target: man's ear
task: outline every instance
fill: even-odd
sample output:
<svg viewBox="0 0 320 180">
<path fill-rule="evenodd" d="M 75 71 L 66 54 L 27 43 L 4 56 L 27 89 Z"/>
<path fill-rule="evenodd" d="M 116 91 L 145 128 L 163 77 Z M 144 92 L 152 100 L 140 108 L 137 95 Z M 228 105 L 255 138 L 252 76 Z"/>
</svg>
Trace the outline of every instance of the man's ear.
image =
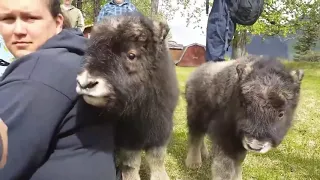
<svg viewBox="0 0 320 180">
<path fill-rule="evenodd" d="M 56 34 L 59 34 L 66 25 L 66 27 L 67 29 L 70 24 L 68 18 L 64 18 L 66 17 L 61 14 L 57 14 L 59 15 L 55 18 L 56 28 Z M 65 21 L 67 22 L 64 22 Z"/>
</svg>

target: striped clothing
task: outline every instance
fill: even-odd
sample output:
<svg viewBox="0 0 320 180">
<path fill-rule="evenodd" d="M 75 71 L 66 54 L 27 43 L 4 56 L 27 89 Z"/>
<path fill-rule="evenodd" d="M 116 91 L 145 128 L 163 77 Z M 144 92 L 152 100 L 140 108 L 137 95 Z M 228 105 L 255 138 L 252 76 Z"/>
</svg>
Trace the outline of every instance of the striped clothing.
<svg viewBox="0 0 320 180">
<path fill-rule="evenodd" d="M 105 16 L 121 15 L 122 14 L 128 12 L 133 12 L 137 11 L 136 7 L 128 0 L 125 0 L 124 3 L 120 4 L 117 4 L 111 0 L 110 2 L 104 5 L 104 6 L 99 13 L 99 14 L 97 18 L 97 22 L 101 21 Z"/>
</svg>

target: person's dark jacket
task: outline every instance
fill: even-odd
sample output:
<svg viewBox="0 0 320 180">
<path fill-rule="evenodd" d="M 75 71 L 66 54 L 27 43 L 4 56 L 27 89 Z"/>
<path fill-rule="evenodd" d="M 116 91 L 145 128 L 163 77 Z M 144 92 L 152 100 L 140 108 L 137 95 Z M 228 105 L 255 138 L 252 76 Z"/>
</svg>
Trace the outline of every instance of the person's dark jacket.
<svg viewBox="0 0 320 180">
<path fill-rule="evenodd" d="M 90 180 L 115 179 L 115 167 L 113 153 L 113 128 L 110 121 L 100 120 L 101 111 L 83 103 L 82 99 L 76 93 L 76 76 L 83 62 L 83 57 L 86 46 L 86 40 L 81 33 L 73 30 L 65 30 L 50 39 L 37 51 L 18 59 L 9 65 L 0 80 L 0 117 L 8 127 L 8 157 L 6 166 L 0 170 L 0 180 L 9 180 Z M 86 113 L 81 109 L 86 106 Z"/>
</svg>

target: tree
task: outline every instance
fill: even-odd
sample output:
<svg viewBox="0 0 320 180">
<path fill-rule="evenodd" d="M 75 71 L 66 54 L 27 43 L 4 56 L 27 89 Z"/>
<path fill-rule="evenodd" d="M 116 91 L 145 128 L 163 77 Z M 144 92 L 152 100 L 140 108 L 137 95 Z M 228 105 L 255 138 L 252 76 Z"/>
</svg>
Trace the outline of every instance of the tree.
<svg viewBox="0 0 320 180">
<path fill-rule="evenodd" d="M 174 13 L 177 9 L 172 6 L 170 0 L 161 0 L 163 1 L 155 0 L 131 0 L 131 1 L 143 15 L 150 17 L 154 19 L 166 21 L 172 19 Z M 91 25 L 95 22 L 99 12 L 102 6 L 111 0 L 85 0 L 85 1 L 78 0 L 73 2 L 76 6 L 78 2 L 79 1 L 83 2 L 82 3 L 82 9 L 85 20 L 85 24 L 87 25 Z M 170 32 L 169 32 L 168 36 L 169 40 L 172 36 Z"/>
<path fill-rule="evenodd" d="M 149 17 L 151 17 L 157 19 L 168 20 L 172 18 L 175 10 L 171 5 L 171 1 L 169 0 L 161 0 L 163 1 L 155 0 L 131 0 L 131 1 L 137 8 L 141 13 Z M 109 2 L 111 0 L 74 0 L 73 3 L 74 6 L 80 6 L 80 2 L 81 3 L 82 9 L 85 19 L 85 23 L 86 25 L 95 23 L 95 18 L 97 17 L 100 10 L 102 6 Z"/>
<path fill-rule="evenodd" d="M 315 1 L 304 5 L 303 8 L 303 14 L 300 20 L 302 27 L 300 31 L 301 35 L 298 39 L 298 41 L 294 48 L 296 51 L 296 56 L 293 58 L 296 60 L 300 59 L 300 57 L 305 55 L 311 51 L 315 47 L 318 40 L 319 40 L 320 34 L 319 35 L 320 21 L 319 17 L 320 15 L 320 0 L 315 0 Z"/>
<path fill-rule="evenodd" d="M 82 13 L 82 0 L 77 0 L 77 7 Z"/>
<path fill-rule="evenodd" d="M 96 22 L 96 19 L 99 14 L 101 7 L 101 0 L 94 0 L 94 7 L 93 5 L 94 9 L 93 13 L 94 15 L 94 22 Z"/>
<path fill-rule="evenodd" d="M 153 16 L 158 14 L 158 12 L 159 0 L 151 0 L 151 13 L 150 14 L 152 18 Z"/>
<path fill-rule="evenodd" d="M 302 26 L 299 22 L 299 18 L 302 13 L 300 6 L 304 3 L 300 0 L 288 0 L 280 1 L 266 0 L 265 2 L 264 11 L 258 21 L 252 26 L 245 26 L 237 25 L 237 29 L 235 33 L 232 45 L 233 50 L 232 54 L 232 58 L 236 58 L 245 54 L 246 52 L 246 45 L 251 41 L 247 36 L 255 35 L 259 35 L 264 38 L 268 36 L 273 36 L 288 37 L 288 35 L 296 34 L 296 31 Z"/>
<path fill-rule="evenodd" d="M 73 2 L 72 0 L 72 5 L 79 9 L 81 12 L 82 10 L 82 0 L 74 0 Z"/>
<path fill-rule="evenodd" d="M 171 5 L 171 1 L 169 0 L 164 0 L 160 1 L 163 2 L 160 4 L 159 0 L 131 0 L 131 1 L 143 15 L 147 16 L 153 19 L 165 21 L 172 19 L 173 15 L 174 8 Z M 172 35 L 170 31 L 167 38 L 170 39 L 171 39 Z"/>
<path fill-rule="evenodd" d="M 284 0 L 280 1 L 276 0 L 265 0 L 264 10 L 261 16 L 256 23 L 252 26 L 246 26 L 238 25 L 232 41 L 232 50 L 233 48 L 232 57 L 236 58 L 246 53 L 246 46 L 250 41 L 250 35 L 259 35 L 264 38 L 268 36 L 279 36 L 286 37 L 290 34 L 295 34 L 296 30 L 300 28 L 302 23 L 299 23 L 298 19 L 302 14 L 302 8 L 299 7 L 306 3 L 302 0 Z M 204 12 L 205 5 L 204 3 L 199 7 L 195 8 L 192 12 L 182 12 L 187 18 L 187 22 L 194 22 L 197 27 L 197 22 L 200 22 L 199 18 L 201 13 Z M 184 9 L 188 9 L 194 5 L 191 0 L 185 0 L 179 4 L 184 5 Z"/>
<path fill-rule="evenodd" d="M 106 0 L 84 0 L 86 1 L 82 1 L 82 11 L 84 16 L 85 22 L 86 25 L 90 25 L 94 24 L 95 21 L 96 23 L 96 19 L 99 13 L 102 6 L 103 5 L 106 3 Z M 76 0 L 79 1 L 81 0 Z"/>
</svg>

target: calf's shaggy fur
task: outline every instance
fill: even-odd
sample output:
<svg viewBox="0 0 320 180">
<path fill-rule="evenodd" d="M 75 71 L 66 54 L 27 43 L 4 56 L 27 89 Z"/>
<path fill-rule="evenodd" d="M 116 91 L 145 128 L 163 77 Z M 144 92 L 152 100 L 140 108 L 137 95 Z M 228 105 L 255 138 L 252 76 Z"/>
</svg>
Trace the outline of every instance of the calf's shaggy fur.
<svg viewBox="0 0 320 180">
<path fill-rule="evenodd" d="M 188 138 L 188 151 L 186 162 L 187 167 L 192 168 L 197 168 L 201 166 L 202 158 L 207 158 L 209 154 L 204 142 L 204 138 L 207 132 L 212 142 L 212 154 L 213 158 L 212 167 L 212 180 L 237 180 L 242 179 L 241 165 L 248 151 L 263 153 L 268 152 L 271 148 L 275 148 L 280 144 L 291 125 L 299 99 L 300 93 L 300 85 L 304 74 L 302 70 L 292 70 L 286 69 L 282 63 L 276 59 L 249 55 L 236 60 L 213 63 L 209 62 L 199 67 L 192 73 L 187 81 L 186 86 L 187 116 L 189 133 Z"/>
<path fill-rule="evenodd" d="M 78 85 L 76 89 L 78 93 L 82 95 L 84 99 L 87 103 L 102 109 L 107 121 L 109 117 L 116 117 L 116 136 L 115 141 L 116 145 L 120 150 L 123 180 L 136 180 L 140 179 L 139 172 L 141 160 L 141 150 L 146 151 L 146 158 L 151 171 L 151 180 L 165 180 L 169 179 L 165 169 L 164 160 L 167 145 L 172 131 L 173 121 L 173 115 L 178 99 L 179 92 L 174 63 L 170 58 L 167 46 L 166 39 L 169 29 L 167 24 L 159 21 L 155 21 L 141 15 L 128 14 L 128 15 L 109 17 L 94 26 L 85 57 L 85 62 L 83 70 L 77 76 Z"/>
</svg>

